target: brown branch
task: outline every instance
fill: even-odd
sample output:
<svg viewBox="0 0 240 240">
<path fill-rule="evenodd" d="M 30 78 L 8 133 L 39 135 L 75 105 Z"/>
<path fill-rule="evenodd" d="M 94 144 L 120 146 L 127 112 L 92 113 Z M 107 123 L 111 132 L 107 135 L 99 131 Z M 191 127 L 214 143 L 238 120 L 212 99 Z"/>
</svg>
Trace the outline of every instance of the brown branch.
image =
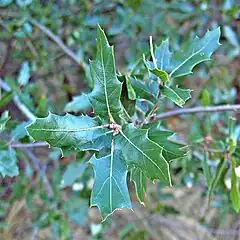
<svg viewBox="0 0 240 240">
<path fill-rule="evenodd" d="M 70 48 L 65 45 L 61 39 L 57 36 L 49 29 L 45 26 L 35 20 L 31 18 L 30 20 L 31 24 L 32 24 L 39 29 L 44 33 L 53 41 L 64 51 L 66 55 L 67 55 L 74 61 L 79 65 L 80 65 L 80 59 Z"/>
<path fill-rule="evenodd" d="M 152 117 L 151 121 L 157 121 L 170 117 L 179 115 L 190 114 L 198 113 L 203 112 L 215 112 L 230 111 L 234 111 L 238 112 L 240 109 L 240 104 L 235 104 L 231 105 L 226 105 L 212 106 L 200 107 L 202 106 L 192 108 L 178 109 L 167 112 L 161 113 L 157 115 Z"/>
<path fill-rule="evenodd" d="M 15 148 L 26 148 L 41 147 L 49 147 L 49 144 L 46 142 L 36 142 L 32 143 L 12 143 L 11 142 L 10 147 Z"/>
<path fill-rule="evenodd" d="M 31 120 L 35 120 L 36 118 L 34 114 L 23 104 L 17 95 L 14 95 L 13 98 L 13 100 L 15 104 L 27 118 Z M 4 91 L 9 92 L 11 91 L 11 88 L 7 85 L 9 84 L 5 83 L 0 77 L 0 89 L 2 88 Z"/>
<path fill-rule="evenodd" d="M 53 198 L 54 196 L 54 192 L 52 188 L 50 183 L 46 174 L 46 164 L 45 166 L 41 166 L 40 162 L 41 160 L 36 157 L 32 152 L 27 149 L 22 149 L 22 150 L 25 154 L 31 161 L 35 169 L 35 170 L 39 172 L 41 176 L 43 181 L 43 185 L 47 193 L 48 197 Z"/>
</svg>

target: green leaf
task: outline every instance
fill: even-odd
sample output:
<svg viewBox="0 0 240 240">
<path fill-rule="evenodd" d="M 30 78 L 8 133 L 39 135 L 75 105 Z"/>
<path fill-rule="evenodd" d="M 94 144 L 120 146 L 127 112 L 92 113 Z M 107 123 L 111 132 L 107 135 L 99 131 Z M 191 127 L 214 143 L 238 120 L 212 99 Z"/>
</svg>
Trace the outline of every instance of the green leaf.
<svg viewBox="0 0 240 240">
<path fill-rule="evenodd" d="M 122 85 L 117 78 L 116 74 L 113 47 L 110 46 L 104 33 L 100 26 L 98 26 L 97 51 L 97 57 L 94 61 L 90 61 L 90 70 L 92 78 L 94 82 L 94 86 L 93 90 L 89 95 L 89 99 L 93 107 L 94 113 L 104 119 L 108 118 L 112 121 L 116 120 L 121 113 L 122 112 L 120 98 L 121 93 Z"/>
<path fill-rule="evenodd" d="M 0 3 L 0 7 L 5 7 L 13 2 L 13 0 L 1 0 Z"/>
<path fill-rule="evenodd" d="M 212 193 L 216 187 L 221 177 L 227 161 L 226 161 L 225 157 L 224 159 L 220 159 L 222 160 L 220 161 L 216 170 L 215 176 L 213 178 L 211 182 L 208 194 L 208 201 L 210 201 L 212 194 Z"/>
<path fill-rule="evenodd" d="M 0 172 L 3 177 L 7 176 L 12 177 L 16 176 L 20 173 L 19 172 L 17 164 L 17 160 L 16 158 L 15 151 L 14 150 L 10 148 L 11 149 L 0 151 Z"/>
<path fill-rule="evenodd" d="M 22 8 L 23 8 L 31 4 L 32 2 L 32 0 L 16 0 L 17 5 Z"/>
<path fill-rule="evenodd" d="M 27 85 L 28 82 L 30 77 L 30 72 L 29 63 L 26 61 L 25 60 L 21 66 L 21 68 L 18 78 L 18 82 L 19 84 L 24 86 Z"/>
<path fill-rule="evenodd" d="M 25 137 L 27 134 L 25 127 L 30 124 L 29 120 L 28 122 L 23 122 L 17 125 L 13 131 L 11 133 L 11 141 L 14 141 L 12 140 L 16 141 Z"/>
<path fill-rule="evenodd" d="M 13 96 L 13 92 L 12 91 L 4 93 L 3 92 L 2 96 L 0 92 L 0 108 L 1 108 L 11 101 Z"/>
<path fill-rule="evenodd" d="M 168 130 L 162 130 L 159 128 L 160 124 L 158 122 L 154 127 L 152 123 L 151 126 L 148 132 L 148 135 L 149 139 L 150 139 L 157 144 L 163 149 L 163 155 L 165 159 L 169 162 L 173 161 L 172 160 L 184 157 L 187 153 L 186 146 L 182 144 L 177 143 L 170 139 L 176 134 Z"/>
<path fill-rule="evenodd" d="M 239 185 L 238 178 L 235 171 L 235 168 L 232 169 L 231 182 L 231 190 L 230 195 L 233 206 L 233 207 L 238 214 L 240 211 L 240 198 Z"/>
<path fill-rule="evenodd" d="M 74 161 L 69 164 L 66 171 L 64 172 L 61 183 L 61 188 L 66 188 L 64 187 L 70 186 L 74 183 L 76 179 L 80 178 L 84 172 L 86 168 L 86 164 L 84 163 Z"/>
<path fill-rule="evenodd" d="M 142 170 L 136 167 L 135 166 L 132 170 L 131 168 L 131 173 L 130 180 L 134 182 L 136 194 L 140 203 L 144 205 L 144 200 L 146 189 L 146 180 L 147 180 L 146 176 Z"/>
<path fill-rule="evenodd" d="M 148 130 L 135 128 L 133 124 L 128 124 L 123 126 L 123 128 L 120 132 L 116 137 L 116 148 L 123 150 L 123 154 L 125 159 L 127 163 L 131 167 L 137 167 L 141 169 L 145 173 L 148 178 L 152 180 L 159 179 L 164 182 L 171 185 L 171 181 L 168 162 L 165 159 L 162 154 L 162 148 L 148 138 Z"/>
<path fill-rule="evenodd" d="M 172 56 L 171 63 L 170 65 L 171 71 L 169 75 L 170 78 L 174 78 L 186 75 L 192 73 L 192 71 L 193 67 L 200 63 L 204 61 L 209 60 L 214 51 L 220 46 L 219 40 L 220 36 L 220 27 L 217 27 L 219 28 L 207 32 L 204 37 L 200 39 L 197 37 L 193 40 L 190 42 L 185 44 L 183 48 Z"/>
<path fill-rule="evenodd" d="M 231 44 L 237 48 L 239 48 L 239 43 L 238 38 L 236 34 L 230 26 L 226 25 L 223 27 L 223 31 L 224 35 Z"/>
<path fill-rule="evenodd" d="M 78 197 L 80 196 L 73 196 L 75 197 L 68 198 L 68 200 L 64 205 L 64 211 L 68 214 L 69 218 L 73 223 L 78 225 L 82 225 L 86 224 L 88 219 L 87 220 L 88 202 L 86 199 L 82 199 Z"/>
<path fill-rule="evenodd" d="M 134 90 L 137 98 L 146 99 L 152 102 L 155 102 L 157 98 L 153 90 L 149 84 L 139 80 L 135 77 L 133 77 L 129 78 L 129 79 Z"/>
<path fill-rule="evenodd" d="M 81 112 L 85 112 L 90 109 L 91 105 L 91 103 L 90 103 L 87 95 L 86 94 L 82 94 L 79 96 L 75 96 L 71 102 L 67 103 L 67 104 L 64 109 L 64 111 L 68 112 L 72 112 L 76 113 Z"/>
<path fill-rule="evenodd" d="M 156 48 L 155 51 L 155 56 L 158 68 L 161 70 L 168 71 L 170 65 L 170 61 L 172 54 L 169 50 L 169 42 L 167 38 L 165 41 L 162 41 L 161 45 Z"/>
<path fill-rule="evenodd" d="M 150 72 L 154 74 L 161 79 L 163 83 L 166 83 L 168 80 L 168 76 L 167 72 L 164 71 L 157 68 L 151 68 L 153 69 L 149 68 Z"/>
<path fill-rule="evenodd" d="M 131 209 L 131 204 L 126 181 L 127 173 L 127 167 L 124 159 L 120 150 L 115 149 L 115 145 L 114 140 L 112 140 L 111 149 L 111 153 L 104 157 L 97 159 L 94 155 L 89 161 L 93 166 L 95 177 L 91 198 L 91 205 L 99 207 L 103 221 L 111 214 L 116 210 L 123 208 L 127 208 Z"/>
<path fill-rule="evenodd" d="M 4 111 L 1 116 L 0 119 L 0 133 L 5 130 L 6 123 L 7 123 L 10 118 L 8 111 Z"/>
<path fill-rule="evenodd" d="M 192 90 L 188 89 L 182 89 L 177 87 L 179 86 L 173 87 L 169 87 L 165 85 L 161 89 L 161 94 L 165 96 L 175 103 L 176 104 L 181 107 L 184 105 L 187 100 L 191 98 L 191 94 L 190 94 Z"/>
<path fill-rule="evenodd" d="M 210 168 L 207 162 L 209 157 L 208 154 L 209 156 L 208 152 L 204 152 L 204 157 L 202 162 L 202 166 L 203 172 L 205 179 L 207 187 L 209 188 L 211 183 L 211 173 Z"/>
<path fill-rule="evenodd" d="M 207 89 L 204 89 L 201 94 L 201 104 L 202 106 L 206 106 L 210 105 L 211 101 L 210 95 Z"/>
<path fill-rule="evenodd" d="M 128 97 L 129 99 L 134 101 L 135 99 L 136 101 L 136 94 L 132 86 L 128 76 L 125 76 L 126 81 L 126 85 L 128 94 Z"/>
<path fill-rule="evenodd" d="M 145 59 L 145 55 L 143 55 L 143 60 L 145 64 L 149 71 L 158 77 L 164 83 L 166 83 L 168 80 L 168 73 L 164 70 L 167 68 L 166 64 L 169 65 L 171 54 L 168 49 L 168 40 L 164 41 L 163 41 L 161 45 L 157 48 L 154 54 L 153 49 L 152 43 L 150 40 L 150 49 L 153 61 L 154 62 L 148 61 Z M 158 56 L 155 55 L 158 54 Z"/>
<path fill-rule="evenodd" d="M 106 133 L 106 129 L 103 128 L 103 126 L 99 126 L 98 118 L 93 118 L 86 116 L 79 116 L 77 117 L 70 114 L 66 114 L 65 116 L 60 116 L 50 113 L 46 118 L 38 118 L 32 123 L 25 128 L 28 132 L 35 140 L 48 142 L 51 146 L 56 147 L 62 148 L 70 150 L 95 150 L 90 143 Z"/>
</svg>

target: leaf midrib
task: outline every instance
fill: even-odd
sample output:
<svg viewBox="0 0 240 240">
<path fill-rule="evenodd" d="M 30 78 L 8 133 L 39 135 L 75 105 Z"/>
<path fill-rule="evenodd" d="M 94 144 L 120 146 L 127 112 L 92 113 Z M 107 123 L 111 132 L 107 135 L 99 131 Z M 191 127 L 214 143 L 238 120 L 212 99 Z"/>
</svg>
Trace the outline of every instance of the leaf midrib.
<svg viewBox="0 0 240 240">
<path fill-rule="evenodd" d="M 188 61 L 194 56 L 201 52 L 212 40 L 212 39 L 208 41 L 203 47 L 193 54 L 192 54 L 179 65 L 170 73 L 169 77 L 171 77 L 173 74 L 174 73 Z"/>
<path fill-rule="evenodd" d="M 30 125 L 28 129 L 32 131 L 39 131 L 54 132 L 75 132 L 88 131 L 98 129 L 103 128 L 102 126 L 98 126 L 90 128 L 74 129 L 53 129 L 37 128 L 31 128 Z"/>
<path fill-rule="evenodd" d="M 100 52 L 101 60 L 101 64 L 103 71 L 104 89 L 105 97 L 107 108 L 108 114 L 110 118 L 111 120 L 112 118 L 112 114 L 111 116 L 110 108 L 108 100 L 107 84 L 106 79 L 105 70 L 103 55 L 103 50 L 102 37 L 99 37 L 100 41 Z"/>
</svg>

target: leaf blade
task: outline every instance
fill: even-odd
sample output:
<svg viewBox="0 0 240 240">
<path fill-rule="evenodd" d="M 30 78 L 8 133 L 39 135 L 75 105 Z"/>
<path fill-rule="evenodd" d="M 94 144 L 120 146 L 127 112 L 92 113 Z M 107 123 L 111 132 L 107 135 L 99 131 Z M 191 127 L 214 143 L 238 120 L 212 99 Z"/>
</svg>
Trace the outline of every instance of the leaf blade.
<svg viewBox="0 0 240 240">
<path fill-rule="evenodd" d="M 113 47 L 109 45 L 107 38 L 103 30 L 98 26 L 97 51 L 97 58 L 90 62 L 90 71 L 92 78 L 94 82 L 94 86 L 93 90 L 89 95 L 89 99 L 93 107 L 94 113 L 104 119 L 108 116 L 110 120 L 114 122 L 114 120 L 118 118 L 122 110 L 121 107 L 120 98 L 122 86 L 121 82 L 117 79 L 115 67 L 115 62 L 114 58 Z"/>
<path fill-rule="evenodd" d="M 60 116 L 50 113 L 46 118 L 37 118 L 36 120 L 26 127 L 27 132 L 36 140 L 40 141 L 44 141 L 48 142 L 51 146 L 55 147 L 64 148 L 68 148 L 68 150 L 98 150 L 93 148 L 89 144 L 98 138 L 106 133 L 106 129 L 103 128 L 103 126 L 100 126 L 96 118 L 92 118 L 87 116 L 81 116 L 77 117 L 68 113 L 64 116 Z M 86 148 L 85 146 L 90 146 Z M 71 126 L 71 128 L 68 127 Z"/>
<path fill-rule="evenodd" d="M 192 71 L 193 67 L 200 63 L 204 61 L 209 60 L 214 51 L 220 46 L 219 40 L 220 36 L 220 27 L 219 27 L 211 31 L 208 31 L 202 39 L 196 38 L 194 39 L 192 43 L 188 44 L 186 44 L 186 47 L 182 50 L 173 55 L 171 62 L 171 67 L 172 69 L 169 75 L 170 78 L 174 78 L 186 75 L 192 73 Z"/>
<path fill-rule="evenodd" d="M 127 163 L 130 167 L 134 166 L 138 167 L 143 171 L 144 171 L 147 177 L 152 180 L 159 179 L 168 184 L 171 185 L 170 171 L 168 162 L 165 159 L 162 154 L 162 149 L 155 143 L 148 138 L 148 130 L 142 129 L 138 129 L 133 126 L 133 124 L 126 124 L 117 136 L 116 139 L 116 144 L 119 149 L 124 149 L 123 154 Z"/>
<path fill-rule="evenodd" d="M 121 151 L 115 149 L 114 140 L 112 140 L 111 149 L 110 155 L 97 159 L 94 155 L 89 161 L 93 166 L 95 178 L 92 192 L 91 197 L 91 206 L 97 206 L 100 210 L 103 221 L 117 209 L 125 208 L 132 209 L 128 191 L 126 178 L 127 176 L 127 167 L 122 155 Z"/>
<path fill-rule="evenodd" d="M 192 90 L 188 89 L 182 89 L 177 87 L 179 86 L 173 87 L 169 87 L 165 85 L 160 89 L 162 90 L 161 93 L 172 101 L 177 105 L 180 107 L 184 107 L 183 106 L 187 100 L 191 98 L 191 94 L 190 94 Z"/>
</svg>

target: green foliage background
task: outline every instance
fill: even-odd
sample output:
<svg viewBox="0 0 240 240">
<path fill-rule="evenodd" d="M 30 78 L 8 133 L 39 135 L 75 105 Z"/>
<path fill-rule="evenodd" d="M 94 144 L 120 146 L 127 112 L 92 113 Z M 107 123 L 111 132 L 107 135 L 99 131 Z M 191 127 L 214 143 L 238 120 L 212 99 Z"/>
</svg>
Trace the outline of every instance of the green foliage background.
<svg viewBox="0 0 240 240">
<path fill-rule="evenodd" d="M 31 122 L 15 107 L 12 100 L 17 97 L 37 117 L 46 117 L 49 111 L 59 114 L 66 112 L 92 114 L 86 94 L 92 91 L 94 85 L 90 76 L 89 59 L 95 59 L 96 51 L 97 23 L 104 29 L 110 43 L 114 48 L 117 72 L 123 75 L 141 75 L 145 65 L 141 59 L 143 54 L 150 60 L 149 43 L 149 36 L 153 37 L 154 45 L 158 46 L 169 37 L 171 51 L 175 52 L 189 40 L 197 35 L 202 37 L 208 29 L 215 29 L 220 25 L 222 32 L 220 41 L 222 45 L 210 61 L 194 68 L 194 74 L 177 78 L 173 83 L 183 88 L 193 89 L 192 98 L 185 104 L 189 107 L 239 103 L 239 65 L 240 39 L 239 18 L 240 8 L 236 1 L 154 1 L 150 0 L 126 1 L 73 1 L 38 1 L 6 0 L 0 2 L 0 22 L 1 28 L 0 41 L 0 78 L 11 87 L 11 92 L 1 91 L 0 104 L 0 163 L 6 163 L 8 156 L 14 156 L 8 165 L 1 164 L 0 209 L 1 230 L 0 235 L 7 239 L 25 239 L 41 237 L 48 239 L 86 239 L 86 237 L 108 239 L 112 236 L 121 239 L 144 239 L 160 237 L 161 226 L 157 225 L 156 217 L 161 224 L 169 218 L 172 225 L 176 220 L 184 230 L 183 225 L 191 226 L 186 220 L 190 217 L 195 219 L 197 226 L 201 225 L 209 229 L 206 236 L 217 237 L 217 228 L 228 228 L 236 232 L 239 226 L 235 224 L 239 218 L 236 212 L 239 208 L 239 197 L 237 193 L 239 177 L 234 170 L 239 166 L 239 150 L 238 146 L 239 124 L 238 114 L 226 112 L 177 116 L 164 120 L 162 125 L 178 133 L 179 138 L 183 138 L 190 147 L 190 153 L 182 159 L 172 162 L 171 167 L 174 190 L 164 187 L 158 182 L 154 185 L 147 181 L 148 188 L 144 211 L 136 202 L 133 184 L 129 188 L 136 214 L 125 211 L 115 214 L 102 224 L 97 211 L 88 208 L 93 179 L 92 169 L 85 161 L 89 158 L 88 153 L 64 151 L 64 159 L 59 149 L 37 148 L 16 148 L 8 150 L 7 144 L 29 143 L 31 139 L 27 135 L 24 127 Z M 39 27 L 39 23 L 45 26 L 67 45 L 77 56 L 80 64 L 73 60 Z M 131 100 L 147 92 L 138 92 L 139 88 L 134 78 L 129 78 L 133 91 L 127 86 L 125 92 Z M 163 98 L 157 113 L 177 108 L 169 99 Z M 195 208 L 192 204 L 198 196 L 198 212 L 194 214 L 183 209 L 187 201 L 190 210 Z M 230 163 L 222 156 L 226 149 L 229 154 Z M 143 117 L 145 105 L 138 112 L 139 118 Z M 179 200 L 176 196 L 177 191 L 187 198 Z M 19 170 L 19 175 L 13 178 L 4 177 L 3 171 L 10 176 L 16 176 Z M 229 115 L 235 115 L 238 121 L 229 120 Z M 229 180 L 234 186 L 235 191 L 229 189 Z M 215 212 L 210 220 L 209 211 Z M 179 216 L 183 216 L 185 222 L 179 220 Z M 131 101 L 124 104 L 130 108 Z M 211 200 L 209 207 L 207 201 L 210 196 Z M 200 196 L 192 193 L 201 192 Z M 154 97 L 147 95 L 147 99 Z"/>
</svg>

